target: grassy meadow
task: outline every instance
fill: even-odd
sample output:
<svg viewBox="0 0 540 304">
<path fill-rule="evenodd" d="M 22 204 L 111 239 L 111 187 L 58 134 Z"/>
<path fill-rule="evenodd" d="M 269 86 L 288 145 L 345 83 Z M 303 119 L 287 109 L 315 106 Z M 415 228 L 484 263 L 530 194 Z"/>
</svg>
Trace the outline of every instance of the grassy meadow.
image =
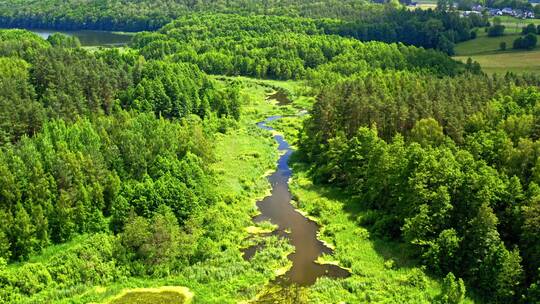
<svg viewBox="0 0 540 304">
<path fill-rule="evenodd" d="M 180 287 L 162 287 L 158 288 L 146 288 L 127 290 L 123 292 L 106 304 L 136 304 L 159 303 L 182 304 L 190 304 L 194 295 L 186 288 Z"/>
<path fill-rule="evenodd" d="M 417 2 L 417 5 L 413 7 L 414 6 L 410 6 L 407 8 L 412 9 L 416 9 L 418 8 L 426 10 L 429 9 L 436 9 L 437 5 L 437 1 L 435 0 L 420 0 L 415 2 Z"/>
<path fill-rule="evenodd" d="M 504 74 L 507 72 L 511 72 L 519 74 L 524 73 L 540 73 L 540 48 L 537 48 L 532 51 L 516 51 L 502 52 L 495 54 L 485 54 L 466 56 L 456 56 L 455 59 L 465 62 L 469 57 L 478 62 L 486 73 L 491 74 Z"/>
<path fill-rule="evenodd" d="M 510 34 L 517 34 L 521 33 L 521 29 L 527 25 L 532 23 L 536 25 L 540 25 L 540 19 L 522 19 L 509 16 L 502 16 L 498 17 L 501 22 L 501 24 L 506 27 L 505 32 L 505 33 Z M 495 17 L 490 18 L 491 23 L 492 22 L 494 21 Z"/>
<path fill-rule="evenodd" d="M 505 16 L 501 18 L 502 24 L 506 26 L 505 35 L 498 37 L 488 37 L 483 28 L 478 30 L 478 38 L 460 43 L 455 46 L 455 54 L 454 59 L 465 62 L 470 58 L 479 63 L 484 71 L 489 74 L 504 74 L 508 72 L 519 73 L 536 73 L 540 72 L 540 45 L 532 50 L 512 50 L 513 41 L 520 37 L 521 29 L 528 24 L 532 23 L 539 25 L 540 19 L 533 19 L 523 20 Z M 500 50 L 501 41 L 506 43 L 506 50 Z"/>
</svg>

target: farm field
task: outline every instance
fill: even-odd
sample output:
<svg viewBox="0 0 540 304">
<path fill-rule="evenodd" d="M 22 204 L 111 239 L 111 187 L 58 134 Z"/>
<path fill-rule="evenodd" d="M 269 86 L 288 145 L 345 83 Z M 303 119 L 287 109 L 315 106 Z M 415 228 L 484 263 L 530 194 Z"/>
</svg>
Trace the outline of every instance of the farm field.
<svg viewBox="0 0 540 304">
<path fill-rule="evenodd" d="M 417 1 L 417 5 L 415 6 L 409 6 L 409 9 L 413 10 L 417 8 L 423 9 L 424 10 L 431 9 L 435 9 L 437 5 L 437 1 L 431 0 L 419 0 L 421 1 Z"/>
<path fill-rule="evenodd" d="M 456 56 L 455 59 L 465 62 L 469 57 L 476 61 L 481 65 L 483 70 L 488 74 L 505 74 L 506 72 L 521 73 L 540 73 L 540 47 L 532 51 L 518 51 L 520 52 L 512 51 L 489 54 L 483 54 L 467 56 Z"/>
<path fill-rule="evenodd" d="M 498 37 L 488 37 L 483 29 L 478 29 L 478 38 L 457 44 L 455 48 L 455 57 L 453 58 L 465 63 L 469 57 L 480 64 L 483 70 L 488 74 L 505 74 L 506 72 L 523 73 L 540 72 L 540 47 L 530 51 L 522 50 L 513 50 L 512 47 L 514 40 L 520 37 L 521 28 L 531 23 L 540 24 L 540 19 L 522 20 L 506 16 L 501 18 L 502 24 L 506 26 L 505 35 Z M 506 51 L 500 50 L 501 41 L 506 43 Z"/>
<path fill-rule="evenodd" d="M 463 56 L 485 54 L 500 53 L 500 42 L 506 42 L 507 48 L 510 51 L 512 47 L 513 41 L 520 36 L 517 34 L 511 34 L 499 37 L 495 37 L 479 36 L 478 38 L 460 43 L 456 44 L 455 51 L 456 56 Z"/>
<path fill-rule="evenodd" d="M 524 27 L 529 24 L 532 23 L 536 25 L 540 25 L 540 19 L 521 19 L 509 16 L 502 16 L 498 18 L 501 20 L 501 24 L 505 26 L 506 28 L 505 33 L 519 33 L 521 32 L 521 28 Z M 493 22 L 494 18 L 493 16 L 491 19 L 490 17 L 490 22 Z"/>
</svg>

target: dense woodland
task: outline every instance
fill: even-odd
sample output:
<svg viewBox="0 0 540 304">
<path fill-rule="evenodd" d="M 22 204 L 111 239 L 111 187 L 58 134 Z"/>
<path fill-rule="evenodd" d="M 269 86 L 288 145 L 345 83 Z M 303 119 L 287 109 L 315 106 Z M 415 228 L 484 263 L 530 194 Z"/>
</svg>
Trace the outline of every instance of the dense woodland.
<svg viewBox="0 0 540 304">
<path fill-rule="evenodd" d="M 197 64 L 201 70 L 213 74 L 238 75 L 276 79 L 303 79 L 309 76 L 313 78 L 317 73 L 337 71 L 341 74 L 373 68 L 397 70 L 419 70 L 440 75 L 457 75 L 467 68 L 439 52 L 397 44 L 388 44 L 380 42 L 362 43 L 355 39 L 331 35 L 324 35 L 325 29 L 339 26 L 340 22 L 331 20 L 320 22 L 301 18 L 256 16 L 248 17 L 232 15 L 192 15 L 177 20 L 164 27 L 158 32 L 149 32 L 138 34 L 133 38 L 133 47 L 138 49 L 146 58 L 159 59 L 167 58 L 176 61 L 191 62 Z"/>
<path fill-rule="evenodd" d="M 441 275 L 451 272 L 473 286 L 487 302 L 514 303 L 523 300 L 527 303 L 538 302 L 539 263 L 538 187 L 538 105 L 540 94 L 537 88 L 539 78 L 492 78 L 470 75 L 438 79 L 406 72 L 367 72 L 322 88 L 311 118 L 306 122 L 300 142 L 303 155 L 314 164 L 312 173 L 316 181 L 344 187 L 369 213 L 357 220 L 380 236 L 405 241 L 413 247 L 422 261 L 435 273 Z"/>
<path fill-rule="evenodd" d="M 198 258 L 196 238 L 181 230 L 185 223 L 218 200 L 210 185 L 213 175 L 207 170 L 214 157 L 209 140 L 213 134 L 237 119 L 239 114 L 238 89 L 234 86 L 222 88 L 191 64 L 159 61 L 148 61 L 134 52 L 105 51 L 92 53 L 72 45 L 73 38 L 57 35 L 46 41 L 26 31 L 10 30 L 1 32 L 0 114 L 2 118 L 0 158 L 0 260 L 5 261 L 22 261 L 52 244 L 64 243 L 81 234 L 96 234 L 94 240 L 46 266 L 31 264 L 16 277 L 0 275 L 0 300 L 12 302 L 22 295 L 31 295 L 54 284 L 77 284 L 90 280 L 103 283 L 128 274 L 164 273 Z M 93 270 L 80 268 L 84 260 L 72 260 L 80 254 L 78 250 L 102 263 Z M 118 245 L 110 231 L 123 233 Z M 140 229 L 148 236 L 129 236 L 139 233 Z M 190 231 L 197 228 L 191 224 Z"/>
<path fill-rule="evenodd" d="M 471 39 L 471 31 L 476 27 L 484 26 L 488 20 L 474 14 L 466 18 L 461 18 L 457 12 L 422 10 L 409 11 L 398 4 L 373 5 L 363 1 L 315 1 L 297 0 L 275 1 L 243 0 L 209 1 L 121 1 L 117 0 L 95 1 L 63 1 L 53 0 L 28 2 L 27 0 L 0 2 L 0 27 L 49 28 L 68 30 L 83 29 L 127 31 L 157 30 L 176 18 L 199 12 L 231 13 L 249 15 L 275 15 L 316 18 L 334 18 L 342 21 L 334 22 L 322 19 L 318 22 L 318 26 L 323 28 L 326 34 L 334 34 L 353 37 L 363 41 L 401 42 L 405 44 L 439 49 L 452 55 L 454 43 Z"/>
<path fill-rule="evenodd" d="M 1 30 L 0 40 L 0 302 L 17 302 L 57 288 L 75 293 L 80 284 L 105 285 L 130 277 L 164 278 L 195 264 L 194 276 L 228 277 L 214 264 L 204 264 L 211 254 L 229 249 L 215 240 L 230 238 L 219 212 L 208 214 L 209 207 L 235 203 L 234 199 L 221 194 L 215 182 L 216 172 L 208 168 L 215 160 L 213 140 L 237 125 L 241 116 L 242 100 L 238 81 L 219 83 L 206 74 L 307 81 L 317 98 L 298 138 L 299 156 L 309 167 L 312 180 L 344 190 L 367 212 L 357 219 L 358 225 L 369 227 L 374 236 L 404 243 L 435 278 L 444 278 L 441 303 L 458 303 L 463 300 L 464 282 L 478 301 L 489 303 L 534 303 L 540 301 L 540 96 L 538 75 L 485 76 L 477 62 L 459 63 L 448 57 L 455 42 L 469 39 L 471 28 L 485 24 L 481 18 L 458 18 L 457 14 L 439 11 L 410 12 L 387 5 L 366 5 L 353 1 L 225 1 L 152 1 L 95 1 L 83 10 L 70 2 L 49 1 L 0 3 L 0 24 L 12 26 L 141 30 L 156 29 L 175 17 L 180 17 L 157 31 L 135 34 L 130 48 L 85 50 L 76 39 L 56 34 L 45 40 L 24 30 Z M 67 244 L 82 235 L 88 238 L 47 260 L 24 263 L 53 245 Z M 254 16 L 207 13 L 210 11 L 268 14 Z M 306 17 L 329 17 L 337 19 L 311 19 Z"/>
<path fill-rule="evenodd" d="M 216 12 L 242 14 L 259 14 L 335 18 L 339 17 L 354 18 L 370 15 L 373 10 L 379 10 L 378 6 L 370 7 L 366 1 L 348 0 L 315 1 L 301 0 L 271 0 L 267 1 L 249 0 L 206 0 L 202 1 L 184 0 L 136 1 L 132 0 L 72 1 L 47 0 L 40 1 L 17 0 L 0 3 L 0 23 L 4 26 L 14 26 L 40 28 L 77 29 L 122 30 L 128 31 L 156 30 L 176 18 L 191 12 Z"/>
</svg>

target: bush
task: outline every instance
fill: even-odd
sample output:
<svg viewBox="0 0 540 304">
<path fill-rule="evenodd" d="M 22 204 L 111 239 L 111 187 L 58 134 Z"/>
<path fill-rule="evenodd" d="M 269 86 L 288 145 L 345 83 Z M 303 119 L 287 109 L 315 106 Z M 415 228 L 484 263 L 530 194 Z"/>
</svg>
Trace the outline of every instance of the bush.
<svg viewBox="0 0 540 304">
<path fill-rule="evenodd" d="M 28 295 L 32 295 L 41 291 L 45 289 L 52 283 L 52 279 L 50 274 L 46 267 L 40 263 L 29 263 L 24 265 L 16 272 L 13 284 L 15 286 L 19 289 L 19 292 Z"/>
<path fill-rule="evenodd" d="M 444 279 L 443 281 L 441 294 L 437 298 L 436 303 L 445 304 L 458 304 L 463 302 L 465 295 L 466 289 L 463 281 L 460 277 L 457 281 L 454 275 L 451 271 Z"/>
<path fill-rule="evenodd" d="M 487 31 L 489 37 L 493 37 L 502 36 L 504 35 L 505 27 L 505 26 L 498 24 L 497 24 L 490 27 L 489 26 L 488 33 Z"/>
<path fill-rule="evenodd" d="M 536 34 L 537 32 L 536 26 L 532 23 L 526 26 L 527 27 L 522 28 L 522 35 L 532 34 Z"/>
<path fill-rule="evenodd" d="M 535 48 L 537 44 L 537 38 L 535 34 L 530 33 L 526 35 L 527 36 L 517 38 L 514 42 L 513 44 L 513 48 L 516 49 L 526 49 L 530 50 Z"/>
<path fill-rule="evenodd" d="M 120 234 L 120 241 L 126 251 L 123 259 L 127 259 L 129 264 L 141 262 L 145 267 L 148 274 L 156 273 L 165 274 L 173 268 L 176 260 L 180 253 L 181 233 L 176 217 L 170 208 L 164 205 L 160 205 L 158 209 L 153 215 L 151 219 L 148 219 L 132 214 L 125 226 L 122 234 Z"/>
<path fill-rule="evenodd" d="M 395 261 L 393 259 L 389 259 L 384 262 L 384 267 L 389 270 L 390 270 L 395 268 Z"/>
<path fill-rule="evenodd" d="M 501 51 L 505 51 L 507 47 L 507 46 L 506 42 L 502 41 L 504 42 L 501 42 L 499 46 Z"/>
<path fill-rule="evenodd" d="M 425 290 L 427 288 L 428 284 L 428 280 L 425 274 L 422 270 L 417 268 L 413 268 L 411 272 L 407 277 L 407 281 L 409 285 L 417 288 L 421 290 Z"/>
<path fill-rule="evenodd" d="M 471 31 L 470 34 L 470 39 L 476 39 L 477 37 L 477 31 L 475 30 L 473 31 Z"/>
<path fill-rule="evenodd" d="M 540 303 L 540 277 L 539 277 L 537 282 L 531 284 L 527 291 L 527 297 L 526 295 L 527 303 Z"/>
<path fill-rule="evenodd" d="M 118 278 L 121 272 L 117 267 L 113 254 L 115 250 L 115 237 L 107 234 L 96 234 L 85 241 L 52 257 L 46 266 L 55 282 L 63 286 L 72 286 L 78 284 L 105 284 L 113 281 Z"/>
</svg>

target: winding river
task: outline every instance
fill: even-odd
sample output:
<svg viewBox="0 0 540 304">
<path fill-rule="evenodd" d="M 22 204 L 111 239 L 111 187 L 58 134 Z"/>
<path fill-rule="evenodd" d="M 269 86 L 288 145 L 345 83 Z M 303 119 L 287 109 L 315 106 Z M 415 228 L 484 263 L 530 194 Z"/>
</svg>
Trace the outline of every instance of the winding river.
<svg viewBox="0 0 540 304">
<path fill-rule="evenodd" d="M 282 135 L 276 134 L 274 138 L 279 146 L 280 157 L 277 164 L 277 169 L 268 179 L 272 187 L 271 195 L 256 203 L 261 213 L 254 218 L 254 222 L 270 221 L 278 226 L 277 230 L 272 233 L 287 238 L 295 248 L 295 252 L 288 256 L 292 263 L 292 268 L 282 276 L 278 277 L 275 283 L 282 285 L 296 284 L 302 286 L 312 285 L 318 278 L 324 276 L 340 278 L 349 276 L 349 272 L 335 265 L 325 264 L 319 264 L 314 261 L 323 253 L 331 254 L 332 250 L 323 244 L 317 237 L 318 225 L 304 216 L 295 209 L 291 203 L 291 195 L 289 189 L 289 182 L 292 172 L 287 163 L 293 151 Z M 258 124 L 259 128 L 269 131 L 275 130 L 267 124 L 281 118 L 281 116 L 273 116 Z M 259 249 L 256 245 L 244 250 L 244 256 L 247 260 Z"/>
</svg>

